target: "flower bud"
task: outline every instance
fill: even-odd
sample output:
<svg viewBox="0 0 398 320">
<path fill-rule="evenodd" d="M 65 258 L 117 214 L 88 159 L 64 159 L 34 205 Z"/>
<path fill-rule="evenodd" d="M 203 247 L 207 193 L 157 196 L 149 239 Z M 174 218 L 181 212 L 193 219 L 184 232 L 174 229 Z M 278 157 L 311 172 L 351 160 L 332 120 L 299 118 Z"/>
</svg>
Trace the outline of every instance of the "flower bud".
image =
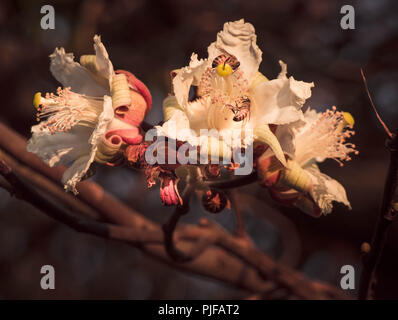
<svg viewBox="0 0 398 320">
<path fill-rule="evenodd" d="M 225 207 L 230 208 L 230 203 L 227 197 L 223 192 L 214 190 L 212 189 L 208 189 L 203 195 L 202 199 L 202 203 L 205 209 L 209 212 L 215 214 L 221 212 Z"/>
</svg>

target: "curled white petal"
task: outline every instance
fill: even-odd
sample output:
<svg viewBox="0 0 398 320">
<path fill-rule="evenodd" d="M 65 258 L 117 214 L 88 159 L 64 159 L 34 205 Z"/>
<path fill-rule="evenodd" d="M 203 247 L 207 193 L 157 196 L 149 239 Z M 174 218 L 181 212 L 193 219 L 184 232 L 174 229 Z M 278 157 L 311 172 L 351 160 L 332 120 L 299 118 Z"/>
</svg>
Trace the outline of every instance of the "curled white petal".
<svg viewBox="0 0 398 320">
<path fill-rule="evenodd" d="M 255 33 L 255 29 L 251 23 L 245 23 L 244 19 L 242 19 L 237 21 L 225 23 L 223 30 L 218 33 L 216 42 L 212 43 L 208 48 L 209 58 L 210 62 L 219 55 L 227 53 L 236 56 L 240 63 L 240 68 L 243 72 L 245 77 L 250 81 L 254 77 L 257 72 L 262 59 L 262 52 L 258 47 L 256 43 L 257 37 Z"/>
</svg>

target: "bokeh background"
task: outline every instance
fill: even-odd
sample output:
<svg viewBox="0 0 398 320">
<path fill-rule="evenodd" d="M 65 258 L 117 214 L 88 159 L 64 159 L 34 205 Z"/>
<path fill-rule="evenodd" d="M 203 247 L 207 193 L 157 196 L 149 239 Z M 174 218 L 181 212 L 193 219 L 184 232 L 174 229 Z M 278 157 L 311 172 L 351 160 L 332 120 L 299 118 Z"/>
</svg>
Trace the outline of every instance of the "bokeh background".
<svg viewBox="0 0 398 320">
<path fill-rule="evenodd" d="M 322 164 L 322 169 L 345 185 L 353 210 L 337 205 L 331 215 L 315 219 L 292 209 L 277 207 L 271 203 L 266 191 L 254 185 L 241 189 L 241 195 L 248 231 L 258 245 L 275 258 L 302 271 L 311 278 L 339 284 L 341 266 L 348 264 L 355 266 L 357 285 L 360 272 L 360 244 L 370 238 L 378 213 L 388 161 L 388 154 L 384 146 L 385 136 L 369 104 L 360 75 L 360 67 L 364 68 L 375 103 L 384 120 L 392 130 L 397 129 L 398 109 L 398 2 L 394 0 L 333 1 L 329 0 L 279 0 L 257 1 L 239 0 L 208 2 L 202 0 L 114 1 L 14 1 L 2 0 L 0 4 L 0 120 L 26 137 L 35 120 L 32 98 L 35 92 L 54 91 L 58 85 L 49 72 L 49 56 L 57 45 L 78 56 L 93 52 L 92 35 L 100 34 L 115 67 L 132 71 L 147 84 L 153 94 L 154 104 L 147 121 L 154 124 L 162 120 L 161 102 L 170 90 L 169 71 L 187 65 L 192 51 L 205 58 L 207 46 L 214 41 L 224 22 L 243 18 L 255 26 L 263 58 L 260 71 L 272 79 L 279 73 L 278 59 L 288 63 L 288 72 L 297 79 L 315 83 L 312 96 L 307 105 L 320 110 L 335 105 L 353 114 L 356 121 L 356 134 L 353 139 L 361 153 L 341 168 L 333 160 Z M 242 298 L 247 294 L 215 281 L 179 272 L 148 258 L 129 246 L 78 233 L 50 219 L 26 204 L 9 197 L 7 192 L 0 190 L 0 298 L 50 298 L 194 299 Z M 104 168 L 93 178 L 108 191 L 155 221 L 164 222 L 172 211 L 161 206 L 157 186 L 148 191 L 142 177 L 124 168 L 110 169 Z M 395 223 L 391 229 L 380 267 L 376 298 L 398 299 L 398 227 Z M 193 223 L 203 216 L 209 216 L 231 230 L 236 222 L 228 209 L 216 216 L 205 213 L 199 201 L 195 199 L 190 214 L 183 220 Z M 54 265 L 56 273 L 56 290 L 40 290 L 40 267 L 45 264 Z M 55 30 L 41 30 L 40 25 L 40 7 L 49 3 L 55 7 Z M 354 5 L 356 30 L 342 30 L 340 26 L 340 8 L 345 4 Z"/>
</svg>

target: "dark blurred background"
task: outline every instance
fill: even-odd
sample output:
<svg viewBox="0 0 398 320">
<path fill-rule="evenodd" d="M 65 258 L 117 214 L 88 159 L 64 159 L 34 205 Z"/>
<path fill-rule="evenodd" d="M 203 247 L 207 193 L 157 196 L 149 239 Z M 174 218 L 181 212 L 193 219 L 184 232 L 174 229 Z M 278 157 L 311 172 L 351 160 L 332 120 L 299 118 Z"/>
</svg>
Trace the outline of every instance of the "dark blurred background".
<svg viewBox="0 0 398 320">
<path fill-rule="evenodd" d="M 328 0 L 283 0 L 254 1 L 242 0 L 207 2 L 202 0 L 140 1 L 0 1 L 0 72 L 1 120 L 26 137 L 35 120 L 32 98 L 34 93 L 52 91 L 59 85 L 49 72 L 49 56 L 58 45 L 77 56 L 93 52 L 93 34 L 100 34 L 115 67 L 132 71 L 148 85 L 155 100 L 147 121 L 154 124 L 162 119 L 161 102 L 170 90 L 169 71 L 187 65 L 192 52 L 207 57 L 207 46 L 214 41 L 224 22 L 243 18 L 255 26 L 263 60 L 259 70 L 272 79 L 279 73 L 278 59 L 288 63 L 288 72 L 297 79 L 315 83 L 314 94 L 306 104 L 319 110 L 335 105 L 354 114 L 356 131 L 353 141 L 361 153 L 341 169 L 333 160 L 320 165 L 325 172 L 341 182 L 346 188 L 353 210 L 337 205 L 329 216 L 314 219 L 296 210 L 277 207 L 270 203 L 266 190 L 251 186 L 240 190 L 248 231 L 259 246 L 275 258 L 302 271 L 311 278 L 339 284 L 341 266 L 348 264 L 355 266 L 357 285 L 360 272 L 360 243 L 369 241 L 380 205 L 388 162 L 388 154 L 384 146 L 385 136 L 369 104 L 360 75 L 360 67 L 364 68 L 375 103 L 384 120 L 392 130 L 397 129 L 398 109 L 398 2 L 393 0 L 332 1 Z M 208 279 L 181 273 L 148 258 L 129 246 L 78 233 L 48 218 L 28 205 L 12 198 L 1 188 L 0 196 L 0 298 L 59 298 L 196 299 L 241 298 L 245 293 Z M 141 177 L 124 168 L 110 169 L 104 168 L 93 178 L 107 190 L 153 220 L 164 222 L 173 210 L 161 207 L 157 186 L 148 191 Z M 376 298 L 398 299 L 398 229 L 396 223 L 391 230 L 380 268 Z M 203 216 L 209 216 L 231 230 L 236 222 L 228 209 L 216 216 L 205 213 L 196 199 L 185 221 L 193 223 Z M 43 291 L 40 287 L 40 267 L 46 264 L 54 265 L 56 274 L 56 290 Z M 355 30 L 342 30 L 340 26 L 340 8 L 345 4 L 353 5 L 356 13 Z M 40 7 L 49 3 L 55 7 L 55 30 L 41 30 L 40 25 Z"/>
</svg>

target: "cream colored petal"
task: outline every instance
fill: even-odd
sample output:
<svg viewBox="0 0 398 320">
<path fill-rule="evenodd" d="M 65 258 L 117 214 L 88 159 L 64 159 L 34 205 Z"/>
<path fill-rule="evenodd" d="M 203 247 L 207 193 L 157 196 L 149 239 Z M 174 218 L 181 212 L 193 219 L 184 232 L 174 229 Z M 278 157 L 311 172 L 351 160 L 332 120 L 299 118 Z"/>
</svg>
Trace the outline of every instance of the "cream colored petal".
<svg viewBox="0 0 398 320">
<path fill-rule="evenodd" d="M 185 123 L 185 118 L 188 119 L 190 128 L 197 132 L 201 129 L 207 128 L 207 107 L 208 101 L 202 99 L 198 99 L 187 104 L 185 111 L 180 107 L 175 96 L 169 96 L 163 101 L 163 106 L 164 120 L 167 121 L 171 119 L 175 112 L 181 112 L 186 115 L 181 117 L 183 117 Z"/>
<path fill-rule="evenodd" d="M 96 55 L 96 60 L 98 68 L 98 73 L 103 77 L 107 79 L 111 82 L 112 78 L 114 74 L 114 69 L 111 61 L 110 61 L 108 53 L 103 44 L 99 35 L 95 35 L 94 38 L 94 48 Z"/>
<path fill-rule="evenodd" d="M 280 78 L 269 81 L 261 82 L 251 90 L 251 97 L 253 101 L 251 108 L 251 115 L 258 124 L 262 123 L 277 124 L 285 124 L 303 119 L 303 114 L 301 110 L 305 102 L 311 95 L 311 88 L 315 85 L 312 83 L 308 83 L 301 81 L 296 81 L 293 77 L 287 78 L 285 76 L 281 76 Z"/>
<path fill-rule="evenodd" d="M 187 142 L 192 146 L 201 146 L 201 155 L 217 158 L 225 157 L 230 159 L 231 155 L 231 147 L 217 137 L 213 136 L 213 132 L 206 129 L 197 131 L 193 130 L 189 119 L 184 111 L 178 108 L 172 98 L 166 98 L 164 105 L 166 108 L 165 114 L 171 115 L 168 121 L 167 121 L 161 126 L 156 126 L 158 136 L 164 136 L 173 139 Z"/>
<path fill-rule="evenodd" d="M 167 137 L 171 139 L 182 141 L 188 141 L 194 145 L 197 145 L 197 137 L 195 133 L 191 130 L 189 121 L 184 111 L 176 107 L 167 106 L 165 111 L 170 117 L 163 125 L 159 126 L 154 126 L 157 131 L 157 135 Z"/>
<path fill-rule="evenodd" d="M 251 80 L 256 74 L 258 72 L 259 66 L 262 60 L 262 52 L 258 47 L 256 43 L 257 37 L 255 33 L 255 29 L 252 24 L 246 23 L 245 23 L 243 19 L 237 21 L 224 23 L 224 29 L 217 34 L 217 40 L 208 47 L 209 59 L 211 61 L 219 55 L 227 53 L 236 56 L 240 63 L 240 68 L 243 72 L 246 79 L 250 82 Z"/>
<path fill-rule="evenodd" d="M 102 96 L 109 93 L 109 89 L 103 86 L 93 79 L 89 71 L 78 63 L 74 61 L 73 53 L 65 53 L 65 48 L 56 48 L 54 52 L 50 56 L 51 61 L 50 64 L 50 70 L 57 81 L 61 83 L 63 87 L 71 87 L 72 91 L 90 96 Z"/>
<path fill-rule="evenodd" d="M 261 73 L 262 72 L 257 72 L 255 76 L 252 79 L 250 83 L 250 87 L 249 90 L 253 90 L 256 86 L 263 82 L 266 82 L 270 80 Z"/>
<path fill-rule="evenodd" d="M 90 166 L 94 161 L 97 150 L 97 146 L 105 134 L 108 126 L 112 120 L 114 116 L 111 98 L 108 96 L 104 96 L 104 109 L 99 118 L 98 123 L 96 127 L 92 133 L 88 141 L 89 149 L 90 147 L 89 153 L 75 160 L 73 164 L 66 170 L 62 178 L 62 182 L 63 182 L 67 191 L 71 191 L 75 194 L 77 194 L 76 184 L 81 180 L 88 170 Z"/>
<path fill-rule="evenodd" d="M 320 172 L 316 165 L 312 165 L 309 167 L 305 168 L 307 172 L 310 176 L 312 180 L 313 186 L 311 193 L 311 196 L 322 211 L 323 214 L 327 214 L 331 213 L 333 206 L 333 201 L 341 202 L 345 205 L 351 210 L 351 205 L 347 198 L 346 192 L 343 186 L 339 182 L 324 174 Z"/>
<path fill-rule="evenodd" d="M 269 146 L 272 150 L 274 153 L 277 159 L 285 166 L 286 166 L 286 159 L 280 144 L 278 140 L 267 124 L 266 124 L 255 127 L 253 132 L 254 134 L 254 141 L 260 142 L 265 144 Z"/>
<path fill-rule="evenodd" d="M 232 155 L 231 149 L 224 141 L 220 140 L 216 137 L 210 136 L 201 136 L 200 143 L 200 152 L 202 155 L 206 155 L 210 158 L 208 159 L 211 160 L 216 161 L 223 158 L 227 160 L 227 161 L 231 159 Z"/>
<path fill-rule="evenodd" d="M 280 79 L 287 79 L 287 64 L 286 64 L 281 60 L 278 61 L 281 67 L 281 70 L 277 78 Z"/>
<path fill-rule="evenodd" d="M 90 154 L 87 154 L 75 160 L 71 166 L 67 168 L 62 177 L 61 181 L 64 185 L 65 190 L 73 192 L 77 196 L 78 192 L 76 188 L 77 183 L 79 183 L 89 168 L 93 161 Z"/>
<path fill-rule="evenodd" d="M 295 157 L 296 145 L 296 138 L 295 138 L 298 130 L 305 125 L 305 121 L 299 120 L 297 121 L 283 125 L 278 125 L 275 132 L 275 135 L 280 144 L 282 149 L 285 154 L 289 155 L 290 159 Z"/>
<path fill-rule="evenodd" d="M 208 61 L 203 59 L 199 60 L 198 59 L 196 54 L 192 54 L 191 59 L 189 66 L 176 70 L 175 69 L 176 75 L 173 80 L 173 90 L 179 105 L 184 109 L 188 105 L 189 93 L 191 85 L 198 85 L 202 75 L 204 71 L 208 65 Z"/>
<path fill-rule="evenodd" d="M 113 108 L 118 115 L 122 115 L 128 112 L 129 108 L 124 109 L 121 111 L 117 108 L 124 106 L 130 107 L 131 103 L 131 97 L 129 85 L 127 80 L 126 75 L 121 73 L 122 74 L 117 74 L 113 76 L 110 85 L 110 91 L 112 99 L 112 104 Z"/>
<path fill-rule="evenodd" d="M 207 128 L 208 126 L 207 116 L 209 111 L 209 105 L 210 103 L 209 98 L 205 99 L 201 98 L 191 102 L 186 106 L 185 112 L 190 124 L 190 128 L 197 132 L 201 129 Z"/>
<path fill-rule="evenodd" d="M 163 100 L 163 107 L 164 121 L 167 121 L 171 119 L 175 111 L 183 111 L 177 101 L 176 97 L 174 96 L 169 96 Z"/>
<path fill-rule="evenodd" d="M 32 126 L 32 136 L 27 143 L 27 151 L 34 153 L 38 156 L 51 167 L 59 165 L 68 165 L 76 159 L 90 152 L 90 149 L 87 142 L 91 134 L 92 130 L 90 127 L 76 126 L 67 133 L 60 133 L 52 134 L 47 130 L 40 130 L 40 125 Z"/>
</svg>

